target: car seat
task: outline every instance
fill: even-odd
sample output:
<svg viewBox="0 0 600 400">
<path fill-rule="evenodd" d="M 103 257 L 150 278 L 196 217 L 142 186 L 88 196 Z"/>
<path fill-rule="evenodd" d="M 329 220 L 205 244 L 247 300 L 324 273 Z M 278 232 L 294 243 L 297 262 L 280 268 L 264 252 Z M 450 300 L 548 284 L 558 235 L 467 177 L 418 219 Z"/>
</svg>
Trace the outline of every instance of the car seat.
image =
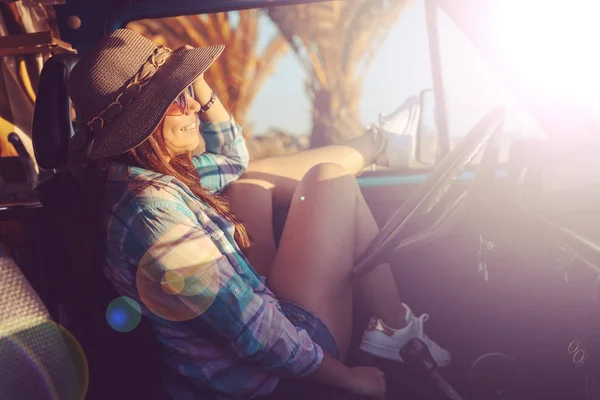
<svg viewBox="0 0 600 400">
<path fill-rule="evenodd" d="M 0 244 L 0 309 L 0 353 L 3 366 L 0 370 L 0 399 L 81 399 L 87 384 L 87 373 L 80 350 L 70 336 L 53 322 L 47 309 L 40 298 L 21 271 L 10 251 L 4 244 Z"/>
<path fill-rule="evenodd" d="M 158 342 L 144 318 L 137 328 L 127 333 L 119 333 L 109 327 L 105 315 L 108 304 L 119 296 L 111 284 L 102 274 L 98 260 L 93 257 L 93 246 L 85 240 L 90 227 L 85 224 L 86 218 L 85 199 L 80 182 L 69 166 L 69 142 L 74 133 L 70 102 L 67 91 L 67 79 L 70 72 L 79 59 L 78 55 L 65 53 L 53 56 L 45 63 L 40 78 L 35 107 L 32 133 L 34 150 L 39 167 L 51 171 L 50 177 L 42 181 L 36 189 L 44 209 L 45 241 L 44 256 L 51 261 L 46 263 L 52 268 L 49 299 L 45 299 L 52 314 L 81 343 L 89 364 L 90 384 L 87 399 L 123 399 L 140 398 L 157 400 L 167 398 L 162 390 L 161 377 L 160 349 Z M 82 271 L 94 271 L 86 276 Z"/>
</svg>

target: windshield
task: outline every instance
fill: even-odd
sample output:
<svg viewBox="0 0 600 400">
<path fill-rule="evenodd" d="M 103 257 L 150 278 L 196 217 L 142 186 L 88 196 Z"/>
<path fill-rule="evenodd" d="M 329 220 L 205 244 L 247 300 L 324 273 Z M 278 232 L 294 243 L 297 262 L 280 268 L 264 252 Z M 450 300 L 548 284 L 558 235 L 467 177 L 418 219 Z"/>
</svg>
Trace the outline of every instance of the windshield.
<svg viewBox="0 0 600 400">
<path fill-rule="evenodd" d="M 381 113 L 391 113 L 407 99 L 432 86 L 431 73 L 423 2 L 353 0 L 338 1 L 158 19 L 149 19 L 132 22 L 128 27 L 172 48 L 188 44 L 194 46 L 221 43 L 226 45 L 225 52 L 205 75 L 244 130 L 253 159 L 277 155 L 307 148 L 339 143 L 364 133 L 367 126 L 377 121 Z"/>
<path fill-rule="evenodd" d="M 507 161 L 511 143 L 519 140 L 533 138 L 544 138 L 544 132 L 540 126 L 515 94 L 471 42 L 447 15 L 444 11 L 438 9 L 437 14 L 443 82 L 446 100 L 448 128 L 451 146 L 455 145 L 474 125 L 487 111 L 497 106 L 503 106 L 507 111 L 507 117 L 504 124 L 504 129 L 501 161 Z"/>
</svg>

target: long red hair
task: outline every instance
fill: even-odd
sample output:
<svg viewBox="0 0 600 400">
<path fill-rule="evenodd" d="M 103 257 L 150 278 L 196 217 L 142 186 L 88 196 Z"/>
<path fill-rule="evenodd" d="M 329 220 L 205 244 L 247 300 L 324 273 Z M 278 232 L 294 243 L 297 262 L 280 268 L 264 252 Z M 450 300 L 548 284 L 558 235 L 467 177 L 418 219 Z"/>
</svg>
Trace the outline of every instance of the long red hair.
<svg viewBox="0 0 600 400">
<path fill-rule="evenodd" d="M 126 153 L 116 156 L 102 159 L 96 167 L 97 177 L 100 178 L 97 187 L 102 187 L 106 180 L 101 172 L 106 164 L 112 161 L 116 161 L 131 166 L 140 167 L 160 174 L 172 176 L 186 185 L 196 197 L 209 206 L 235 226 L 234 239 L 239 247 L 245 254 L 252 244 L 247 229 L 236 217 L 231 210 L 227 199 L 220 195 L 212 193 L 201 186 L 198 174 L 191 160 L 193 154 L 189 153 L 171 158 L 165 141 L 163 123 L 151 136 L 140 145 Z M 100 211 L 100 203 L 94 207 L 96 212 Z M 99 199 L 103 198 L 96 191 L 95 198 Z"/>
</svg>

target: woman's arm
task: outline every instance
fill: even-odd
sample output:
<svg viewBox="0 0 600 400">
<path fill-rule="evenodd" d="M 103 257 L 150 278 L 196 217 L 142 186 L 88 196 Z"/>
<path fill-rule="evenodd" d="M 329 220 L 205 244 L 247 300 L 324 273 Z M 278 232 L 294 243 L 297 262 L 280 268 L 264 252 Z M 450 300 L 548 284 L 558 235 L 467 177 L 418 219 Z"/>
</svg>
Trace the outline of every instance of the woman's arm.
<svg viewBox="0 0 600 400">
<path fill-rule="evenodd" d="M 201 178 L 202 173 L 215 176 L 214 165 L 219 163 L 220 157 L 205 156 L 205 154 L 221 155 L 225 157 L 224 163 L 228 164 L 225 182 L 215 182 L 215 178 L 208 178 L 208 182 L 203 182 L 204 186 L 212 190 L 218 191 L 237 179 L 245 172 L 244 178 L 257 179 L 264 181 L 274 186 L 274 202 L 276 206 L 287 206 L 291 200 L 298 183 L 310 168 L 321 163 L 336 163 L 344 167 L 349 173 L 356 174 L 373 162 L 375 156 L 381 149 L 381 137 L 375 139 L 369 134 L 354 138 L 341 145 L 323 147 L 283 156 L 264 159 L 255 161 L 248 165 L 249 157 L 245 141 L 241 134 L 241 128 L 235 124 L 222 103 L 217 99 L 215 103 L 207 113 L 200 113 L 201 125 L 201 132 L 206 142 L 206 153 L 199 156 L 194 156 Z M 202 105 L 207 104 L 212 95 L 212 90 L 202 75 L 194 83 L 195 99 Z M 230 135 L 221 133 L 230 129 L 228 125 L 235 125 L 239 131 L 239 135 Z M 206 167 L 210 171 L 203 171 Z M 215 145 L 221 142 L 221 146 Z"/>
<path fill-rule="evenodd" d="M 376 398 L 385 398 L 386 386 L 385 377 L 382 371 L 374 367 L 360 367 L 350 368 L 346 366 L 339 361 L 325 353 L 322 363 L 318 369 L 309 377 L 324 384 L 331 386 L 356 394 Z"/>
<path fill-rule="evenodd" d="M 198 113 L 201 121 L 200 132 L 204 139 L 206 146 L 205 153 L 192 156 L 192 161 L 200 177 L 202 186 L 214 192 L 220 191 L 241 176 L 248 166 L 249 158 L 247 147 L 242 134 L 242 129 L 232 118 L 218 98 L 215 103 L 206 113 Z M 207 104 L 212 96 L 212 90 L 202 76 L 193 83 L 196 100 L 202 105 Z"/>
<path fill-rule="evenodd" d="M 204 122 L 225 122 L 230 120 L 231 116 L 219 99 L 217 98 L 213 106 L 205 113 L 199 113 L 200 120 Z M 193 83 L 195 98 L 201 105 L 207 104 L 211 98 L 212 94 L 212 89 L 205 80 L 203 74 Z"/>
</svg>

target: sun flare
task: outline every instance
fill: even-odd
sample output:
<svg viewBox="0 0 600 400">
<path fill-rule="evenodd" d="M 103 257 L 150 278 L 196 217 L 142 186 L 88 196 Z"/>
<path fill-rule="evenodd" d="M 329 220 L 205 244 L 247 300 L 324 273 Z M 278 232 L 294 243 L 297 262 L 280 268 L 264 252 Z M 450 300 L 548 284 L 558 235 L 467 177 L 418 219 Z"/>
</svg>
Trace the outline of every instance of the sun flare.
<svg viewBox="0 0 600 400">
<path fill-rule="evenodd" d="M 592 0 L 573 0 L 569 2 L 552 0 L 504 0 L 499 2 L 497 16 L 502 27 L 501 38 L 502 50 L 506 60 L 519 75 L 540 90 L 540 94 L 556 97 L 589 105 L 600 101 L 600 50 L 597 42 L 600 37 L 600 25 L 597 20 L 600 15 L 600 3 Z"/>
</svg>

